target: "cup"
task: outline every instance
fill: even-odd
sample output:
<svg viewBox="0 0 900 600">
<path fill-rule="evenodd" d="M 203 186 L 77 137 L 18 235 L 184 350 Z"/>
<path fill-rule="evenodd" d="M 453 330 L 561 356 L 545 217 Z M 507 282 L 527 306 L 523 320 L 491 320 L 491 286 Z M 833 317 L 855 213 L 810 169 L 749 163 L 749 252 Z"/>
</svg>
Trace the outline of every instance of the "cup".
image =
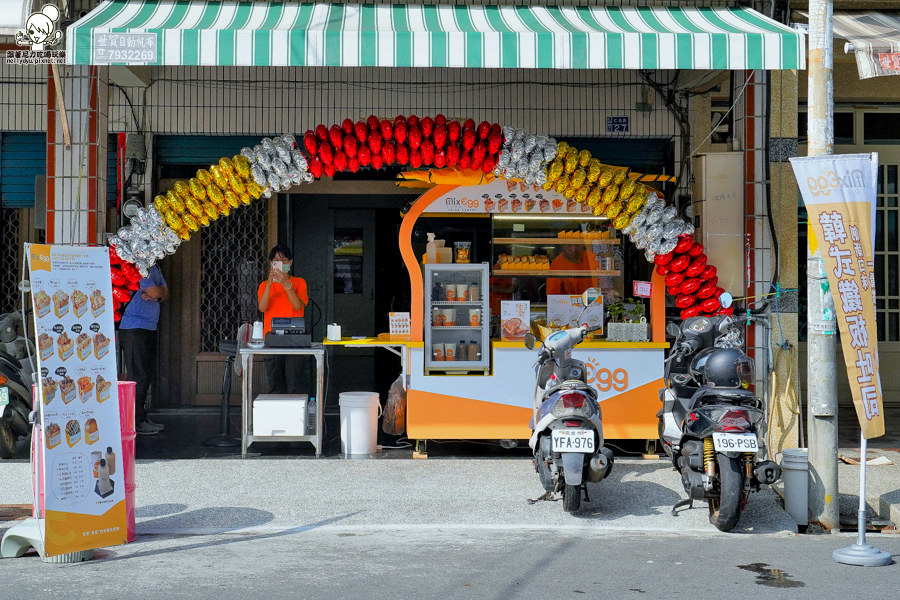
<svg viewBox="0 0 900 600">
<path fill-rule="evenodd" d="M 456 287 L 456 300 L 460 302 L 466 302 L 468 299 L 468 292 L 469 288 L 468 284 L 458 284 Z"/>
<path fill-rule="evenodd" d="M 443 309 L 443 314 L 444 320 L 443 325 L 449 327 L 456 326 L 456 309 Z"/>
<path fill-rule="evenodd" d="M 433 309 L 433 326 L 439 327 L 444 325 L 444 315 L 442 310 L 438 309 Z"/>
<path fill-rule="evenodd" d="M 433 361 L 444 361 L 444 344 L 438 343 L 440 344 L 433 344 Z"/>
<path fill-rule="evenodd" d="M 468 292 L 468 301 L 473 302 L 480 302 L 480 289 L 479 284 L 473 283 L 469 285 Z"/>
<path fill-rule="evenodd" d="M 444 286 L 445 300 L 448 302 L 452 302 L 456 301 L 456 292 L 457 288 L 455 284 L 445 284 Z"/>
<path fill-rule="evenodd" d="M 456 344 L 452 343 L 444 344 L 444 360 L 449 361 L 454 361 L 456 360 L 455 356 L 456 352 Z"/>
<path fill-rule="evenodd" d="M 469 326 L 475 327 L 479 327 L 481 324 L 481 309 L 469 309 Z"/>
</svg>

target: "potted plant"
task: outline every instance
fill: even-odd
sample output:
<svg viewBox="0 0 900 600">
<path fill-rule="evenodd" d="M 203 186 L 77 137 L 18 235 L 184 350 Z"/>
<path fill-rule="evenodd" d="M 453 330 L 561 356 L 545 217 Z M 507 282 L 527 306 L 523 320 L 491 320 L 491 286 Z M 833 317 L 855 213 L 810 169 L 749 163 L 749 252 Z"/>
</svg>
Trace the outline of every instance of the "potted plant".
<svg viewBox="0 0 900 600">
<path fill-rule="evenodd" d="M 642 321 L 645 313 L 643 303 L 633 298 L 628 298 L 623 301 L 610 304 L 607 310 L 608 320 L 608 341 L 642 342 L 648 341 L 646 320 Z"/>
</svg>

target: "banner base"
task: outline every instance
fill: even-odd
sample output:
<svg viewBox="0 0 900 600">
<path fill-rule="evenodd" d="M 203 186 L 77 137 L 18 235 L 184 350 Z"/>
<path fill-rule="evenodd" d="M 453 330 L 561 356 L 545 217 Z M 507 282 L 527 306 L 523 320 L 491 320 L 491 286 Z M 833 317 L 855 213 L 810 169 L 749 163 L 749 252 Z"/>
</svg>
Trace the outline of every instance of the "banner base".
<svg viewBox="0 0 900 600">
<path fill-rule="evenodd" d="M 833 551 L 833 560 L 840 564 L 868 567 L 886 566 L 892 563 L 892 555 L 888 552 L 877 549 L 867 544 L 861 544 L 857 543 L 845 548 Z"/>
<path fill-rule="evenodd" d="M 41 557 L 43 562 L 52 563 L 75 563 L 93 559 L 93 550 L 86 550 L 49 557 L 45 556 L 43 547 L 44 531 L 44 519 L 28 518 L 6 531 L 0 544 L 0 558 L 15 558 L 23 556 L 29 550 L 34 548 Z"/>
</svg>

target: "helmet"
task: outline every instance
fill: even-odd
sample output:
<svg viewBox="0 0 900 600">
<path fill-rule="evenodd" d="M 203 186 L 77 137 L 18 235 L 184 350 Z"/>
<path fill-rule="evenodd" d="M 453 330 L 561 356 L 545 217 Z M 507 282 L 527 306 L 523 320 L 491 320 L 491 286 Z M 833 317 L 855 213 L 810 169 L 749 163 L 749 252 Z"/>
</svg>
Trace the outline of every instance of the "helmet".
<svg viewBox="0 0 900 600">
<path fill-rule="evenodd" d="M 693 360 L 690 367 L 691 375 L 698 385 L 725 388 L 747 388 L 753 380 L 754 374 L 754 361 L 738 349 L 730 348 L 708 348 L 698 353 Z"/>
</svg>

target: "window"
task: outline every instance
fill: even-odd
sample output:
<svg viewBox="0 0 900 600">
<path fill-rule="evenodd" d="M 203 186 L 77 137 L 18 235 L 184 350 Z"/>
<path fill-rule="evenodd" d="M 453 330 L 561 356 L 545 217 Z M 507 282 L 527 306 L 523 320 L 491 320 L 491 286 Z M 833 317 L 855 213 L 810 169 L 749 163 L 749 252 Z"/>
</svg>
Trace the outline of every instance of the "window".
<svg viewBox="0 0 900 600">
<path fill-rule="evenodd" d="M 864 143 L 867 145 L 900 145 L 900 112 L 866 112 L 864 115 Z"/>
<path fill-rule="evenodd" d="M 850 145 L 854 144 L 854 113 L 850 112 L 834 112 L 834 143 L 837 145 Z M 798 113 L 798 144 L 808 144 L 807 130 L 808 126 L 808 112 L 804 110 Z"/>
</svg>

